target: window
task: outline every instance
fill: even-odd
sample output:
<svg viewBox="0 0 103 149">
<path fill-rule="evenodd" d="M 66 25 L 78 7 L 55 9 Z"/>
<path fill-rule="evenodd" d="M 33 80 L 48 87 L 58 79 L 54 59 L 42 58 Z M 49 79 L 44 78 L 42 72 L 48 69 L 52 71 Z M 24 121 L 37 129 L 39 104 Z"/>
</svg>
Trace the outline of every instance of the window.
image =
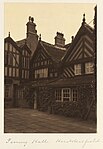
<svg viewBox="0 0 103 149">
<path fill-rule="evenodd" d="M 13 51 L 15 54 L 16 50 L 13 46 Z"/>
<path fill-rule="evenodd" d="M 19 75 L 19 70 L 20 69 L 16 68 L 16 77 L 20 76 Z"/>
<path fill-rule="evenodd" d="M 9 68 L 9 76 L 12 76 L 12 68 Z"/>
<path fill-rule="evenodd" d="M 35 67 L 37 67 L 37 63 L 35 63 Z"/>
<path fill-rule="evenodd" d="M 53 73 L 50 73 L 50 77 L 53 77 Z"/>
<path fill-rule="evenodd" d="M 41 69 L 35 70 L 35 78 L 44 78 L 48 77 L 48 68 L 43 68 L 45 69 Z"/>
<path fill-rule="evenodd" d="M 12 45 L 10 43 L 9 49 L 12 53 Z"/>
<path fill-rule="evenodd" d="M 37 63 L 39 67 L 40 65 L 39 61 L 38 63 Z"/>
<path fill-rule="evenodd" d="M 7 67 L 5 67 L 4 72 L 5 76 L 7 76 Z"/>
<path fill-rule="evenodd" d="M 22 52 L 22 55 L 24 55 L 24 49 Z"/>
<path fill-rule="evenodd" d="M 72 99 L 73 101 L 77 101 L 78 97 L 78 90 L 77 89 L 73 89 L 72 92 Z"/>
<path fill-rule="evenodd" d="M 13 54 L 13 66 L 16 66 L 15 54 Z"/>
<path fill-rule="evenodd" d="M 94 63 L 90 62 L 86 63 L 85 64 L 85 72 L 86 74 L 90 74 L 94 72 Z"/>
<path fill-rule="evenodd" d="M 22 60 L 22 65 L 25 69 L 25 57 L 23 57 Z"/>
<path fill-rule="evenodd" d="M 44 64 L 47 65 L 47 61 L 45 59 Z"/>
<path fill-rule="evenodd" d="M 56 101 L 61 101 L 62 99 L 62 89 L 57 89 L 55 92 Z"/>
<path fill-rule="evenodd" d="M 12 65 L 13 64 L 13 60 L 12 53 L 8 53 L 8 65 Z"/>
<path fill-rule="evenodd" d="M 29 78 L 29 71 L 27 71 L 27 78 Z"/>
<path fill-rule="evenodd" d="M 25 75 L 24 77 L 26 80 L 27 73 L 26 69 L 25 71 Z"/>
<path fill-rule="evenodd" d="M 7 52 L 8 48 L 8 43 L 5 43 L 5 49 Z"/>
<path fill-rule="evenodd" d="M 13 68 L 13 77 L 15 77 L 15 68 Z"/>
<path fill-rule="evenodd" d="M 18 65 L 19 63 L 19 56 L 18 53 L 16 58 Z"/>
<path fill-rule="evenodd" d="M 24 78 L 24 70 L 22 70 L 22 78 Z"/>
<path fill-rule="evenodd" d="M 57 103 L 59 101 L 60 102 L 64 102 L 73 101 L 77 101 L 78 99 L 78 90 L 76 89 L 66 88 L 62 88 L 60 89 L 56 89 L 55 92 L 55 96 Z"/>
<path fill-rule="evenodd" d="M 81 64 L 78 64 L 74 65 L 74 71 L 75 75 L 81 75 Z"/>
<path fill-rule="evenodd" d="M 41 65 L 43 65 L 43 61 L 42 60 Z"/>
<path fill-rule="evenodd" d="M 56 78 L 58 74 L 57 73 L 56 71 L 54 74 L 54 75 Z"/>
<path fill-rule="evenodd" d="M 70 88 L 66 88 L 68 89 L 63 89 L 63 101 L 70 101 Z"/>
<path fill-rule="evenodd" d="M 5 66 L 8 62 L 8 53 L 9 52 L 5 51 L 4 60 L 4 61 Z"/>
</svg>

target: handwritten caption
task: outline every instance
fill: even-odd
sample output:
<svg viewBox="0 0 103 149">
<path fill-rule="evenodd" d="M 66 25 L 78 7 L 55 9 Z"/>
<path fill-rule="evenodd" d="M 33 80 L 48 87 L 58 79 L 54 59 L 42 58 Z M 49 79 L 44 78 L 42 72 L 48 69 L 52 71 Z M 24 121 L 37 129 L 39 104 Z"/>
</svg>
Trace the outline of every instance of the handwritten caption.
<svg viewBox="0 0 103 149">
<path fill-rule="evenodd" d="M 85 139 L 81 140 L 77 139 L 65 139 L 67 140 L 63 139 L 50 140 L 48 139 L 34 139 L 27 141 L 21 140 L 23 141 L 17 140 L 12 139 L 14 138 L 7 138 L 6 143 L 5 141 L 6 144 L 17 145 L 22 145 L 23 147 L 27 147 L 28 145 L 39 144 L 46 144 L 50 143 L 63 144 L 77 144 L 81 145 L 82 148 L 86 148 L 84 147 L 91 144 L 103 143 L 103 140 L 101 139 L 94 138 L 90 139 Z"/>
</svg>

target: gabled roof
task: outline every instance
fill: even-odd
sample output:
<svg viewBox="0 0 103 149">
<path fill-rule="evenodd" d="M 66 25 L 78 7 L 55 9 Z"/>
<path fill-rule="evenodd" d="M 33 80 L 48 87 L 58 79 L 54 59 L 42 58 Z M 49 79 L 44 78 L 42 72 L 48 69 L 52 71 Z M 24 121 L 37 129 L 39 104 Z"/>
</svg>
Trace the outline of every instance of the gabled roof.
<svg viewBox="0 0 103 149">
<path fill-rule="evenodd" d="M 67 56 L 72 50 L 75 46 L 78 41 L 82 36 L 87 35 L 93 40 L 94 40 L 94 35 L 95 37 L 94 33 L 94 29 L 85 22 L 83 23 L 82 24 L 78 31 L 71 44 L 69 44 L 69 47 L 68 45 L 67 50 L 65 54 L 62 59 L 63 62 Z"/>
<path fill-rule="evenodd" d="M 60 61 L 64 54 L 66 50 L 66 48 L 57 47 L 57 46 L 47 43 L 48 42 L 41 41 L 41 43 L 42 45 L 52 58 L 57 61 Z"/>
<path fill-rule="evenodd" d="M 4 40 L 4 42 L 8 42 L 11 43 L 20 53 L 20 49 L 15 41 L 10 37 L 6 37 Z"/>
<path fill-rule="evenodd" d="M 37 53 L 39 47 L 43 47 L 41 48 L 46 52 L 49 57 L 51 57 L 51 59 L 57 62 L 59 62 L 62 58 L 66 50 L 66 48 L 57 47 L 57 46 L 51 44 L 40 40 L 38 43 L 37 49 L 36 50 L 33 55 L 33 59 L 34 58 L 36 53 Z"/>
<path fill-rule="evenodd" d="M 26 42 L 26 39 L 21 39 L 23 40 L 16 41 L 17 44 L 21 49 L 22 50 L 26 49 L 31 55 L 31 51 L 29 47 Z"/>
<path fill-rule="evenodd" d="M 24 45 L 26 40 L 27 39 L 21 39 L 23 40 L 16 41 L 17 45 L 20 47 Z"/>
<path fill-rule="evenodd" d="M 27 44 L 25 42 L 25 44 L 20 46 L 21 50 L 27 50 L 30 55 L 31 53 L 31 51 Z"/>
</svg>

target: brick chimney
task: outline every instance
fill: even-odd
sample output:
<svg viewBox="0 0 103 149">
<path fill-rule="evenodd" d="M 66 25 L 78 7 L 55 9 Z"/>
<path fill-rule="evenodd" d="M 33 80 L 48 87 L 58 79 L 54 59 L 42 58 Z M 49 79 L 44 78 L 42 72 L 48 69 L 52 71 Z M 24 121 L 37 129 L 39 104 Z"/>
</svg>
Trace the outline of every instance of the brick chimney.
<svg viewBox="0 0 103 149">
<path fill-rule="evenodd" d="M 57 32 L 57 34 L 55 38 L 55 45 L 60 47 L 64 47 L 65 43 L 65 41 L 64 34 L 63 34 L 59 32 Z"/>
<path fill-rule="evenodd" d="M 27 22 L 26 26 L 27 24 L 27 35 L 26 40 L 27 38 L 27 43 L 29 47 L 32 52 L 32 54 L 33 54 L 37 46 L 38 41 L 38 37 L 36 28 L 36 24 L 34 22 L 34 18 L 30 16 L 29 17 L 29 22 Z"/>
</svg>

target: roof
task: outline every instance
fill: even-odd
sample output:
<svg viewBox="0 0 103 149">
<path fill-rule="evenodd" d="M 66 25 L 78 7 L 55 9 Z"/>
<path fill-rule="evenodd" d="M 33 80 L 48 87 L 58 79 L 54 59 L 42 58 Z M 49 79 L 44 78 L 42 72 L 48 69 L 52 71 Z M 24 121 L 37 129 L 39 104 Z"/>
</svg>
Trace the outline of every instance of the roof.
<svg viewBox="0 0 103 149">
<path fill-rule="evenodd" d="M 72 50 L 75 46 L 78 41 L 81 37 L 82 36 L 86 35 L 85 34 L 89 36 L 90 38 L 94 40 L 94 28 L 93 28 L 90 26 L 85 22 L 83 23 L 82 24 L 78 31 L 71 44 L 67 44 L 66 47 L 67 49 L 62 59 L 64 61 L 65 58 L 67 57 L 68 53 L 72 51 Z"/>
<path fill-rule="evenodd" d="M 55 78 L 56 79 L 52 78 L 54 79 L 43 79 L 31 81 L 27 82 L 26 80 L 26 82 L 22 82 L 22 85 L 30 86 L 31 88 L 38 87 L 46 86 L 51 83 L 57 81 L 59 79 Z"/>
<path fill-rule="evenodd" d="M 26 39 L 23 39 L 19 41 L 16 41 L 17 45 L 22 49 L 20 50 L 26 49 L 30 54 L 31 52 L 31 51 L 26 41 Z"/>
<path fill-rule="evenodd" d="M 86 23 L 85 22 L 84 26 L 86 29 L 87 30 L 91 33 L 94 33 L 94 28 L 93 28 L 89 25 Z"/>
<path fill-rule="evenodd" d="M 44 49 L 54 60 L 59 61 L 61 60 L 64 55 L 64 54 L 66 50 L 66 48 L 62 48 L 51 44 L 43 41 L 40 41 L 41 46 L 44 48 Z"/>
<path fill-rule="evenodd" d="M 49 86 L 56 87 L 62 87 L 77 86 L 87 84 L 92 84 L 95 79 L 95 76 L 91 75 L 86 75 L 84 76 L 77 76 L 70 78 L 62 78 L 58 80 L 48 84 Z"/>
<path fill-rule="evenodd" d="M 26 39 L 21 39 L 23 40 L 16 41 L 17 45 L 20 47 L 22 47 L 25 43 Z"/>
<path fill-rule="evenodd" d="M 65 45 L 64 48 L 69 48 L 71 44 L 72 43 L 69 43 Z"/>
<path fill-rule="evenodd" d="M 20 51 L 20 49 L 15 41 L 10 37 L 6 37 L 4 40 L 5 42 L 9 42 L 10 43 L 19 51 Z"/>
</svg>

